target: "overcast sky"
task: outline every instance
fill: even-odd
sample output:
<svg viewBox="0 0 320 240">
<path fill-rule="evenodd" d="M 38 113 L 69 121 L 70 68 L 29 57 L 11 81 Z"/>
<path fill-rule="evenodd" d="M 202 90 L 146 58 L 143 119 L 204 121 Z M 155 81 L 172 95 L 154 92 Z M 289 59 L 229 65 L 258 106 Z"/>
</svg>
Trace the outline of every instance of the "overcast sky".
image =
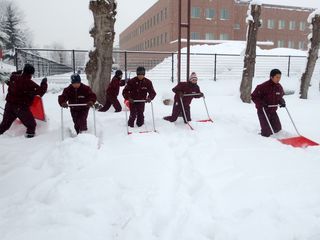
<svg viewBox="0 0 320 240">
<path fill-rule="evenodd" d="M 89 34 L 89 30 L 93 24 L 92 12 L 88 8 L 89 0 L 13 0 L 24 13 L 25 19 L 27 25 L 33 33 L 34 39 L 34 44 L 38 47 L 43 47 L 46 45 L 50 45 L 54 42 L 60 43 L 67 49 L 91 49 L 93 46 L 92 39 Z M 117 35 L 115 40 L 118 41 L 119 34 L 130 24 L 145 11 L 153 5 L 158 0 L 118 0 L 118 13 L 116 19 L 115 31 Z M 268 3 L 286 5 L 320 8 L 320 0 L 262 0 L 261 3 Z"/>
</svg>

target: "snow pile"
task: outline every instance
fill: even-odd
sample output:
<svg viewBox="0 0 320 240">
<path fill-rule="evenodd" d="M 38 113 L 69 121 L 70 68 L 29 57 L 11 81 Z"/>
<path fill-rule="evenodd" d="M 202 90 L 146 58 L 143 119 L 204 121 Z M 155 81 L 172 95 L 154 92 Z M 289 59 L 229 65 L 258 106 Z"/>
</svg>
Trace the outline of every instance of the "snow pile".
<svg viewBox="0 0 320 240">
<path fill-rule="evenodd" d="M 207 117 L 202 99 L 194 100 L 191 107 L 194 131 L 187 128 L 180 117 L 176 123 L 163 122 L 162 117 L 171 113 L 172 106 L 162 105 L 162 96 L 173 96 L 171 89 L 174 85 L 167 81 L 154 80 L 154 86 L 158 94 L 153 103 L 157 133 L 126 135 L 125 113 L 114 113 L 113 109 L 105 113 L 97 112 L 97 137 L 93 135 L 92 111 L 88 117 L 89 133 L 60 141 L 60 109 L 57 103 L 58 93 L 51 91 L 43 98 L 48 119 L 46 123 L 38 122 L 36 138 L 24 139 L 24 127 L 17 123 L 0 138 L 0 240 L 7 240 L 93 240 L 118 239 L 165 240 L 203 240 L 207 239 L 224 240 L 268 240 L 272 239 L 291 240 L 320 240 L 320 163 L 319 159 L 320 147 L 301 149 L 283 145 L 274 138 L 264 138 L 258 135 L 259 126 L 254 105 L 241 103 L 239 96 L 239 79 L 232 78 L 227 81 L 212 81 L 200 79 L 199 84 L 206 97 L 206 102 L 214 123 L 200 123 L 195 121 Z M 320 114 L 318 108 L 320 98 L 316 83 L 311 85 L 308 100 L 300 100 L 297 94 L 286 96 L 287 105 L 301 133 L 312 140 L 320 142 L 319 126 Z M 278 110 L 284 128 L 280 136 L 290 136 L 296 134 L 290 120 L 283 109 Z M 299 77 L 288 77 L 284 74 L 281 83 L 285 88 L 290 87 L 299 90 Z M 146 103 L 145 126 L 141 130 L 152 128 L 151 107 Z M 73 128 L 68 110 L 64 110 L 65 127 Z M 266 76 L 254 79 L 254 86 L 266 80 Z M 153 79 L 153 75 L 148 72 L 146 77 Z M 0 100 L 0 106 L 4 105 L 4 100 Z"/>
</svg>

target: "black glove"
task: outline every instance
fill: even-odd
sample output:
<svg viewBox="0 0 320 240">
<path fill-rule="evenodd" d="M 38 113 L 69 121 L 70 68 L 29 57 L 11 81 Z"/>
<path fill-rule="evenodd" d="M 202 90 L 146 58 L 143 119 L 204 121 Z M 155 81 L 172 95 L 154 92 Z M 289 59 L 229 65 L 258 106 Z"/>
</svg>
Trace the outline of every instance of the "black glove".
<svg viewBox="0 0 320 240">
<path fill-rule="evenodd" d="M 199 94 L 200 97 L 204 97 L 204 95 L 201 91 Z"/>
<path fill-rule="evenodd" d="M 148 103 L 150 103 L 152 101 L 151 98 L 147 97 L 145 101 Z"/>
<path fill-rule="evenodd" d="M 94 103 L 93 101 L 89 101 L 88 103 L 87 101 L 87 106 L 90 107 L 91 107 L 95 104 Z"/>
<path fill-rule="evenodd" d="M 128 100 L 132 105 L 134 103 L 134 99 L 130 98 Z"/>
<path fill-rule="evenodd" d="M 41 84 L 47 84 L 47 78 L 46 77 L 42 79 Z"/>
<path fill-rule="evenodd" d="M 286 107 L 286 103 L 284 99 L 282 98 L 279 103 L 280 108 Z"/>
<path fill-rule="evenodd" d="M 61 107 L 66 108 L 68 108 L 68 104 L 66 102 L 62 102 L 64 103 L 61 103 Z"/>
</svg>

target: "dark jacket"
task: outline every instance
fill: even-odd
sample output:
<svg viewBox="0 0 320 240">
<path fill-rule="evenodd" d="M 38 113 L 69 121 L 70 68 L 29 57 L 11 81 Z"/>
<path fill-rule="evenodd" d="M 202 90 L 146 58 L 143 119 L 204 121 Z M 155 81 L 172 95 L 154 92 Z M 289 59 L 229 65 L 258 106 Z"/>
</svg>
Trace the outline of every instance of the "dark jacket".
<svg viewBox="0 0 320 240">
<path fill-rule="evenodd" d="M 251 99 L 255 104 L 257 109 L 261 109 L 264 105 L 278 105 L 281 101 L 284 95 L 284 91 L 280 83 L 274 83 L 271 79 L 257 86 L 251 95 Z M 277 106 L 269 109 L 276 110 L 277 110 Z"/>
<path fill-rule="evenodd" d="M 114 76 L 108 86 L 106 92 L 108 96 L 118 96 L 119 92 L 120 86 L 124 86 L 125 84 L 125 80 L 122 80 L 115 76 Z"/>
<path fill-rule="evenodd" d="M 80 87 L 76 89 L 71 84 L 66 88 L 63 91 L 62 95 L 59 95 L 58 97 L 58 101 L 60 105 L 65 102 L 68 102 L 68 104 L 85 104 L 89 102 L 89 101 L 96 102 L 96 94 L 92 92 L 91 88 L 88 86 L 81 83 Z M 81 109 L 81 107 L 77 107 L 77 109 Z"/>
<path fill-rule="evenodd" d="M 151 100 L 155 98 L 156 94 L 151 81 L 149 79 L 145 78 L 143 80 L 139 80 L 138 77 L 133 77 L 135 78 L 130 79 L 127 84 L 122 93 L 124 98 L 128 100 L 130 98 L 134 100 L 145 100 L 148 94 L 148 96 Z"/>
<path fill-rule="evenodd" d="M 200 93 L 200 89 L 198 85 L 190 82 L 181 82 L 171 90 L 175 93 L 176 93 L 174 97 L 174 101 L 180 103 L 180 100 L 179 93 L 188 94 L 196 93 Z M 202 96 L 198 95 L 200 96 L 187 96 L 183 97 L 183 102 L 184 106 L 190 105 L 191 102 L 193 98 L 199 98 Z"/>
<path fill-rule="evenodd" d="M 12 74 L 8 83 L 8 93 L 6 97 L 7 102 L 23 106 L 29 106 L 31 105 L 34 98 L 34 96 L 38 95 L 42 96 L 46 93 L 48 84 L 42 82 L 40 86 L 38 84 L 31 80 L 32 79 L 32 75 L 27 74 L 13 73 Z"/>
</svg>

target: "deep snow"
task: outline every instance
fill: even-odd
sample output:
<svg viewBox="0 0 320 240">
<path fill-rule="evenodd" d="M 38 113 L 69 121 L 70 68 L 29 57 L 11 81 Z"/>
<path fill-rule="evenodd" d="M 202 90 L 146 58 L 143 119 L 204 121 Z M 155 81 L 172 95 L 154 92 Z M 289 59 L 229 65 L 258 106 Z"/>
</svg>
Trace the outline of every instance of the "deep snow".
<svg viewBox="0 0 320 240">
<path fill-rule="evenodd" d="M 240 76 L 232 79 L 217 81 L 206 80 L 200 77 L 199 84 L 206 97 L 208 108 L 215 123 L 199 123 L 195 120 L 207 118 L 202 100 L 193 100 L 191 108 L 194 131 L 189 130 L 180 119 L 175 123 L 163 122 L 162 117 L 171 113 L 172 107 L 163 105 L 162 100 L 168 96 L 174 96 L 170 89 L 175 85 L 168 81 L 153 81 L 158 94 L 154 101 L 156 133 L 126 135 L 125 112 L 114 113 L 112 109 L 105 113 L 96 112 L 98 138 L 89 133 L 60 141 L 60 108 L 57 103 L 57 96 L 63 86 L 51 83 L 48 92 L 43 98 L 48 119 L 46 123 L 38 122 L 37 135 L 34 139 L 24 139 L 24 126 L 16 124 L 0 138 L 0 240 L 103 240 L 107 239 L 146 240 L 158 239 L 177 240 L 320 240 L 320 147 L 311 147 L 304 149 L 283 145 L 274 138 L 259 137 L 259 126 L 254 105 L 241 103 L 239 96 Z M 301 134 L 320 143 L 319 79 L 320 75 L 318 71 L 314 76 L 307 101 L 298 98 L 299 76 L 286 77 L 284 73 L 281 82 L 285 89 L 295 90 L 296 94 L 285 96 L 287 105 Z M 294 129 L 288 117 L 283 109 L 278 109 L 284 130 L 277 137 L 295 135 Z M 146 128 L 151 129 L 152 125 L 150 105 L 146 105 Z M 72 128 L 70 113 L 64 110 L 65 124 Z M 253 87 L 266 80 L 266 78 L 256 78 Z M 91 134 L 93 130 L 92 114 L 88 118 Z M 5 104 L 4 98 L 1 94 L 1 107 Z"/>
</svg>

